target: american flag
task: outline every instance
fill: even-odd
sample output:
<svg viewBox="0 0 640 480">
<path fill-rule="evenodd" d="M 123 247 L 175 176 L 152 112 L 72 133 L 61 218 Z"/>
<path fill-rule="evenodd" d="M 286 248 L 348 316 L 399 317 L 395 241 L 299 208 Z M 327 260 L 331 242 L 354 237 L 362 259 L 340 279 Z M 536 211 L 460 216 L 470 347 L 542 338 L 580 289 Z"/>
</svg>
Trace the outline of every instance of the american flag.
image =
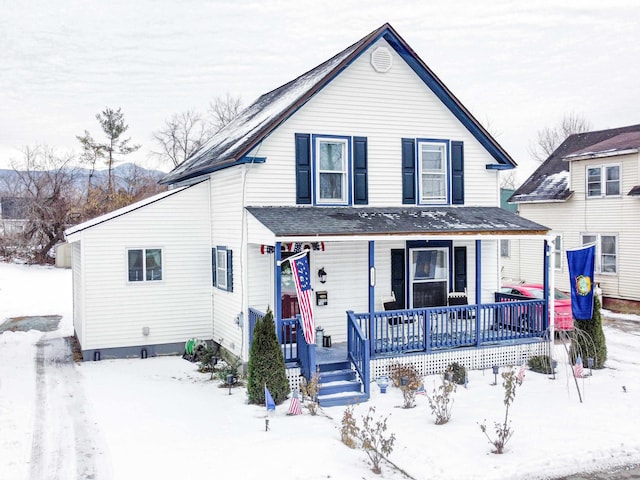
<svg viewBox="0 0 640 480">
<path fill-rule="evenodd" d="M 315 323 L 313 315 L 311 293 L 309 265 L 306 256 L 301 256 L 303 257 L 290 261 L 297 294 L 300 311 L 302 317 L 304 334 L 306 341 L 309 345 L 315 344 Z"/>
<path fill-rule="evenodd" d="M 523 380 L 525 375 L 526 366 L 527 365 L 523 362 L 521 366 L 517 375 L 517 379 L 521 384 Z"/>
<path fill-rule="evenodd" d="M 420 384 L 416 391 L 416 395 L 426 395 L 426 393 L 425 389 L 424 384 Z"/>
<path fill-rule="evenodd" d="M 288 415 L 298 415 L 302 414 L 302 407 L 297 395 L 295 394 L 291 397 L 291 402 L 289 408 Z"/>
<path fill-rule="evenodd" d="M 577 356 L 576 362 L 574 366 L 574 376 L 577 378 L 582 378 L 583 376 L 583 365 L 582 361 L 581 356 Z"/>
</svg>

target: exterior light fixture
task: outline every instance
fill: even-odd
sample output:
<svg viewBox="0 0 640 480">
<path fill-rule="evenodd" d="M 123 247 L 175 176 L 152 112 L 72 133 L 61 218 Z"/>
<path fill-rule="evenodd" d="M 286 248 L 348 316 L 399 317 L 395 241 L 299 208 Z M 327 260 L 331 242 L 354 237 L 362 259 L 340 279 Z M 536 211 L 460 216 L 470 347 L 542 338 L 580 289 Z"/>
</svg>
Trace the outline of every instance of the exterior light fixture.
<svg viewBox="0 0 640 480">
<path fill-rule="evenodd" d="M 555 379 L 555 378 L 557 363 L 558 363 L 557 360 L 553 359 L 551 361 L 551 365 L 553 376 L 554 381 Z"/>
<path fill-rule="evenodd" d="M 324 284 L 325 283 L 327 278 L 327 274 L 323 267 L 321 267 L 318 271 L 318 275 L 320 282 L 320 283 Z"/>
<path fill-rule="evenodd" d="M 494 383 L 491 385 L 497 385 L 497 376 L 499 372 L 499 366 L 495 366 L 495 364 L 492 368 L 492 369 L 494 376 Z"/>
</svg>

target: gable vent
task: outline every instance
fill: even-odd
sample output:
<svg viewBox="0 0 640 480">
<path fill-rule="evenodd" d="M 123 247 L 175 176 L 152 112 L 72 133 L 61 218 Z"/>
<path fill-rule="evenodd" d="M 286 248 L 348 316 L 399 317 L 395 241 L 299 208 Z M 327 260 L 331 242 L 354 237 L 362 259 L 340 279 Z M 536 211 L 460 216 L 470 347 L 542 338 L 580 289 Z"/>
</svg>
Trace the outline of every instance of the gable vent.
<svg viewBox="0 0 640 480">
<path fill-rule="evenodd" d="M 371 54 L 371 64 L 376 72 L 381 73 L 385 73 L 389 71 L 392 65 L 392 57 L 391 53 L 388 48 L 384 47 L 377 47 Z"/>
</svg>

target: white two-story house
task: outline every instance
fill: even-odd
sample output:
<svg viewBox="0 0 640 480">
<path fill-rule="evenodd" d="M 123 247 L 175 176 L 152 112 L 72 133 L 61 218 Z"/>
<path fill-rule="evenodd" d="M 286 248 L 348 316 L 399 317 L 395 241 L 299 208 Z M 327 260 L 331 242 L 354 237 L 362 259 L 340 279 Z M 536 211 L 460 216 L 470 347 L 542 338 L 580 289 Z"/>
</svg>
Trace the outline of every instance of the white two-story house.
<svg viewBox="0 0 640 480">
<path fill-rule="evenodd" d="M 566 250 L 592 243 L 596 244 L 595 280 L 602 288 L 604 306 L 614 306 L 622 300 L 637 309 L 640 301 L 640 280 L 637 273 L 640 268 L 640 258 L 637 253 L 640 237 L 640 125 L 570 135 L 537 170 L 514 192 L 509 201 L 517 204 L 523 217 L 543 222 L 551 228 L 556 247 L 552 263 L 556 286 L 565 291 L 570 290 L 566 256 Z M 503 276 L 514 280 L 537 281 L 542 278 L 535 259 L 536 243 L 528 241 L 511 242 L 509 258 L 503 259 Z"/>
<path fill-rule="evenodd" d="M 85 358 L 178 352 L 190 336 L 212 340 L 243 360 L 247 361 L 253 324 L 271 307 L 292 379 L 314 373 L 324 354 L 344 348 L 344 359 L 357 373 L 363 398 L 368 394 L 369 383 L 399 354 L 415 363 L 422 371 L 442 371 L 455 358 L 469 368 L 520 362 L 526 356 L 544 351 L 547 327 L 546 300 L 504 303 L 496 296 L 500 286 L 500 239 L 536 239 L 546 244 L 548 228 L 500 208 L 499 171 L 517 166 L 513 160 L 396 32 L 387 23 L 317 67 L 259 98 L 190 158 L 161 180 L 172 187 L 168 192 L 68 230 L 67 239 L 73 244 L 74 323 Z M 310 265 L 315 323 L 331 338 L 332 347 L 308 345 L 300 333 L 299 311 L 287 256 L 305 250 Z M 535 255 L 541 275 L 545 270 L 545 251 Z"/>
</svg>

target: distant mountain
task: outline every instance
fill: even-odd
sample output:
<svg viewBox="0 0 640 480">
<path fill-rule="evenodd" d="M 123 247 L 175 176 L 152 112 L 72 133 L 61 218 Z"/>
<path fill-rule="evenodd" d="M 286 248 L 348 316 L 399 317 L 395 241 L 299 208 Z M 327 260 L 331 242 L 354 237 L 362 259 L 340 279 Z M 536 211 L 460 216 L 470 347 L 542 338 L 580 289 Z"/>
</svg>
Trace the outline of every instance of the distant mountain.
<svg viewBox="0 0 640 480">
<path fill-rule="evenodd" d="M 150 170 L 132 163 L 124 163 L 113 168 L 112 171 L 114 181 L 118 187 L 126 187 L 133 179 L 143 177 L 148 178 L 150 177 L 158 181 L 167 173 L 157 170 Z M 11 169 L 0 169 L 0 191 L 5 190 L 12 185 L 18 182 L 17 172 Z M 75 180 L 77 188 L 85 188 L 89 178 L 90 170 L 86 168 L 77 168 L 75 171 Z M 108 174 L 108 168 L 94 171 L 94 182 L 106 181 Z"/>
</svg>

